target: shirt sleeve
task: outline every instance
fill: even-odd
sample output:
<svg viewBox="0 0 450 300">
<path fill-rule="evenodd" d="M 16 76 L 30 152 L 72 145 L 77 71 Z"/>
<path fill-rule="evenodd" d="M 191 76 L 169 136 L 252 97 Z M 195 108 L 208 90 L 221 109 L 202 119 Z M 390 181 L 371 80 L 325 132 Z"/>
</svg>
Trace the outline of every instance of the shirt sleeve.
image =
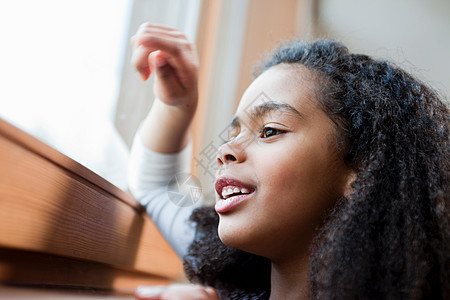
<svg viewBox="0 0 450 300">
<path fill-rule="evenodd" d="M 183 178 L 182 184 L 186 182 L 190 175 L 190 159 L 192 151 L 192 144 L 190 143 L 181 152 L 174 154 L 166 154 L 158 153 L 149 149 L 142 143 L 139 130 L 135 137 L 131 151 L 128 166 L 128 184 L 130 191 L 133 195 L 142 205 L 146 207 L 146 211 L 165 238 L 179 256 L 183 257 L 186 253 L 195 236 L 195 226 L 188 221 L 193 210 L 199 206 L 202 202 L 200 190 L 199 186 L 193 186 L 192 181 L 180 188 L 178 179 Z M 181 198 L 187 198 L 197 200 L 186 203 L 178 201 Z"/>
</svg>

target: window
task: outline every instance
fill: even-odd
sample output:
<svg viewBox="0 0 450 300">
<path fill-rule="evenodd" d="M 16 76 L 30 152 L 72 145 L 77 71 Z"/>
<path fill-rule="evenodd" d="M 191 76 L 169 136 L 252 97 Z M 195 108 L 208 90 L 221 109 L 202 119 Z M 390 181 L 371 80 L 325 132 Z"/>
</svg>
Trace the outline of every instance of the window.
<svg viewBox="0 0 450 300">
<path fill-rule="evenodd" d="M 143 21 L 157 22 L 182 29 L 191 40 L 195 40 L 201 0 L 79 0 L 75 1 L 41 0 L 23 0 L 19 1 L 4 1 L 0 3 L 0 35 L 2 42 L 0 61 L 0 117 L 19 127 L 84 165 L 122 189 L 126 189 L 126 165 L 129 145 L 138 124 L 151 104 L 151 83 L 142 84 L 129 63 L 130 57 L 129 38 Z"/>
<path fill-rule="evenodd" d="M 124 29 L 130 0 L 85 0 L 69 1 L 47 0 L 23 0 L 21 1 L 1 1 L 0 6 L 0 28 L 2 41 L 0 79 L 0 117 L 23 129 L 96 172 L 121 188 L 125 188 L 124 170 L 127 157 L 127 148 L 113 127 L 112 116 L 120 79 L 119 73 L 124 45 Z"/>
</svg>

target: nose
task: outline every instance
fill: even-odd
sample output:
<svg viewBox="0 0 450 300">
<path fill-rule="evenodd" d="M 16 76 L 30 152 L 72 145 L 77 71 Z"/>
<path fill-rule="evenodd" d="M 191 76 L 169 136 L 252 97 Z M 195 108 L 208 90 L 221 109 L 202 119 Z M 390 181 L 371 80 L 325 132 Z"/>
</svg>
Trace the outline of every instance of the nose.
<svg viewBox="0 0 450 300">
<path fill-rule="evenodd" d="M 220 166 L 221 166 L 232 163 L 242 163 L 246 158 L 246 153 L 244 148 L 239 143 L 235 142 L 230 142 L 222 145 L 218 150 L 217 161 L 219 165 Z"/>
</svg>

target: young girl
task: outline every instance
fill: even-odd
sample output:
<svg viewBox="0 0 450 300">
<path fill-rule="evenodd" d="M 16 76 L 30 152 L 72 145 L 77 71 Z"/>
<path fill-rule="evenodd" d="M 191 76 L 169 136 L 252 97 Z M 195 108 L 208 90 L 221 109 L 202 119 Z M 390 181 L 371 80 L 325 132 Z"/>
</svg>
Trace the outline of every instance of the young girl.
<svg viewBox="0 0 450 300">
<path fill-rule="evenodd" d="M 244 94 L 231 124 L 231 139 L 219 149 L 215 207 L 177 206 L 167 196 L 167 182 L 183 169 L 183 157 L 189 157 L 189 126 L 197 105 L 197 59 L 194 47 L 179 31 L 158 25 L 143 24 L 133 39 L 134 47 L 133 62 L 145 81 L 152 72 L 157 75 L 154 89 L 157 99 L 137 135 L 133 147 L 129 172 L 130 188 L 184 261 L 187 277 L 197 286 L 178 286 L 137 289 L 136 297 L 143 299 L 363 299 L 450 299 L 449 148 L 449 110 L 432 90 L 396 66 L 364 55 L 352 54 L 339 42 L 321 40 L 310 42 L 294 41 L 281 46 L 263 65 L 260 72 Z"/>
</svg>

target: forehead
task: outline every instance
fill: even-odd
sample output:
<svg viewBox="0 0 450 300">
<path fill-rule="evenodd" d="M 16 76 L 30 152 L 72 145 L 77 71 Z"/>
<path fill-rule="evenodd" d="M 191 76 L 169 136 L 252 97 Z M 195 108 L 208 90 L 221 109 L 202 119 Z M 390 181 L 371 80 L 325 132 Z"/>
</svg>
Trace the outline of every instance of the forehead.
<svg viewBox="0 0 450 300">
<path fill-rule="evenodd" d="M 277 102 L 286 103 L 294 107 L 298 110 L 303 110 L 308 106 L 315 104 L 314 89 L 314 76 L 310 71 L 301 65 L 289 64 L 279 64 L 268 69 L 255 79 L 242 96 L 237 112 L 237 114 L 243 111 L 248 111 L 253 107 L 261 104 L 265 102 Z"/>
</svg>

